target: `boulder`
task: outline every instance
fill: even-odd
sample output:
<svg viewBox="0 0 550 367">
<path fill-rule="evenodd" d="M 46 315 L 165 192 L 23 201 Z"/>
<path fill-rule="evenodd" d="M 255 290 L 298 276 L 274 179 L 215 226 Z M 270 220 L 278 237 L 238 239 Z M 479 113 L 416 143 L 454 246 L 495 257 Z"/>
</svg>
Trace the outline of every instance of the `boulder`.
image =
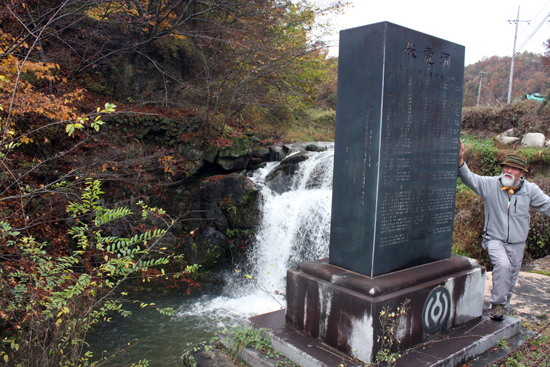
<svg viewBox="0 0 550 367">
<path fill-rule="evenodd" d="M 250 156 L 244 156 L 242 157 L 233 158 L 229 157 L 219 157 L 216 159 L 216 163 L 222 168 L 226 171 L 235 171 L 243 169 L 247 166 L 250 160 Z"/>
<path fill-rule="evenodd" d="M 514 137 L 514 129 L 512 128 L 513 129 L 509 129 L 502 133 L 497 135 L 495 138 L 495 141 L 500 144 L 505 146 L 512 145 L 520 141 L 521 139 L 517 137 Z"/>
<path fill-rule="evenodd" d="M 252 154 L 253 143 L 246 137 L 232 138 L 232 145 L 229 147 L 224 147 L 219 149 L 216 161 L 217 164 L 227 171 L 234 171 L 244 169 L 248 164 Z"/>
<path fill-rule="evenodd" d="M 289 149 L 288 154 L 289 155 L 306 151 L 315 152 L 320 152 L 325 151 L 327 150 L 329 145 L 333 144 L 335 143 L 319 142 L 309 142 L 305 143 L 293 143 L 289 145 L 288 146 Z"/>
<path fill-rule="evenodd" d="M 300 162 L 306 161 L 309 157 L 307 152 L 301 152 L 284 159 L 278 167 L 267 175 L 265 181 L 267 186 L 274 191 L 280 194 L 290 190 L 292 183 L 294 173 L 298 170 Z"/>
<path fill-rule="evenodd" d="M 523 148 L 531 148 L 529 147 L 538 148 L 543 148 L 546 141 L 545 136 L 541 133 L 529 133 L 525 134 L 521 142 L 522 149 Z"/>
<path fill-rule="evenodd" d="M 228 243 L 225 235 L 212 227 L 208 227 L 201 233 L 192 233 L 191 237 L 187 238 L 185 242 L 184 251 L 187 261 L 191 264 L 199 264 L 206 270 L 225 264 L 225 255 L 228 248 Z"/>
<path fill-rule="evenodd" d="M 191 206 L 191 210 L 196 213 L 196 218 L 205 221 L 209 221 L 213 223 L 215 228 L 224 234 L 229 226 L 229 218 L 233 219 L 232 215 L 238 212 L 241 213 L 244 209 L 242 208 L 248 204 L 245 200 L 253 188 L 253 184 L 251 180 L 241 174 L 235 173 L 225 175 L 221 175 L 210 177 L 203 181 L 196 192 Z"/>
<path fill-rule="evenodd" d="M 192 144 L 188 145 L 183 145 L 178 148 L 178 152 L 181 156 L 186 158 L 183 164 L 185 168 L 185 175 L 188 177 L 193 175 L 199 170 L 203 167 L 204 163 L 203 162 L 203 152 Z"/>
<path fill-rule="evenodd" d="M 219 246 L 224 248 L 227 247 L 227 240 L 225 235 L 214 228 L 213 227 L 209 227 L 203 232 L 202 237 L 204 241 L 208 242 L 209 247 L 213 248 L 211 247 Z"/>
<path fill-rule="evenodd" d="M 317 152 L 322 152 L 327 150 L 327 147 L 322 145 L 322 144 L 313 143 L 306 145 L 306 151 Z"/>
<path fill-rule="evenodd" d="M 258 215 L 256 211 L 257 191 L 253 189 L 253 183 L 246 177 L 237 173 L 210 177 L 203 181 L 195 193 L 191 206 L 190 216 L 194 218 L 196 224 L 184 244 L 184 252 L 188 261 L 193 264 L 200 264 L 203 268 L 207 269 L 222 265 L 226 262 L 231 250 L 226 235 L 234 244 L 239 239 L 246 238 L 255 225 Z"/>
<path fill-rule="evenodd" d="M 212 164 L 214 163 L 216 158 L 218 154 L 218 148 L 214 146 L 208 146 L 203 152 L 203 159 L 209 163 Z"/>
<path fill-rule="evenodd" d="M 248 169 L 246 170 L 257 170 L 257 169 L 265 167 L 267 164 L 268 163 L 260 158 L 252 157 L 249 162 L 246 168 Z"/>
<path fill-rule="evenodd" d="M 506 137 L 514 137 L 514 129 L 512 128 L 510 129 L 509 129 L 502 133 L 496 136 L 499 137 L 497 136 Z"/>
<path fill-rule="evenodd" d="M 167 231 L 162 237 L 158 239 L 154 239 L 149 241 L 148 246 L 154 246 L 153 250 L 157 250 L 165 249 L 161 251 L 168 253 L 173 252 L 178 240 L 176 236 L 170 231 Z M 155 253 L 155 251 L 152 252 Z"/>
<path fill-rule="evenodd" d="M 204 161 L 213 164 L 218 153 L 218 148 L 214 146 L 209 146 L 204 149 L 200 149 L 197 145 L 198 144 L 190 143 L 187 145 L 182 145 L 177 149 L 181 156 L 186 158 L 183 164 L 186 170 L 186 175 L 187 177 L 191 176 L 195 174 L 204 166 Z"/>
<path fill-rule="evenodd" d="M 275 144 L 268 147 L 270 151 L 268 161 L 281 161 L 286 158 L 289 149 L 282 144 Z"/>
<path fill-rule="evenodd" d="M 507 146 L 512 145 L 518 143 L 521 139 L 517 137 L 511 137 L 503 136 L 496 140 L 502 145 Z"/>
<path fill-rule="evenodd" d="M 252 151 L 252 157 L 255 158 L 261 159 L 263 161 L 269 161 L 270 157 L 270 153 L 271 151 L 269 148 L 265 147 L 255 147 Z"/>
<path fill-rule="evenodd" d="M 293 143 L 286 146 L 288 150 L 288 155 L 293 155 L 297 153 L 301 153 L 306 151 L 306 146 L 312 143 L 305 143 L 300 142 L 296 143 Z"/>
<path fill-rule="evenodd" d="M 232 357 L 225 353 L 221 347 L 207 345 L 210 347 L 205 349 L 205 345 L 201 344 L 191 348 L 181 356 L 183 367 L 233 367 L 237 365 Z M 269 365 L 265 361 L 263 365 Z"/>
</svg>

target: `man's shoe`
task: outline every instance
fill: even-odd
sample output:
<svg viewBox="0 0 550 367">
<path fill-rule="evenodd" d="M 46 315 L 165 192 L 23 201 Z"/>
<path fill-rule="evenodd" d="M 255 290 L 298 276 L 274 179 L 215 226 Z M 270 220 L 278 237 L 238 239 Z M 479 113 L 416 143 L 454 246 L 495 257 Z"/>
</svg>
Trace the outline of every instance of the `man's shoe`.
<svg viewBox="0 0 550 367">
<path fill-rule="evenodd" d="M 491 309 L 490 312 L 490 318 L 497 321 L 502 321 L 504 316 L 504 306 L 501 304 L 493 304 Z"/>
</svg>

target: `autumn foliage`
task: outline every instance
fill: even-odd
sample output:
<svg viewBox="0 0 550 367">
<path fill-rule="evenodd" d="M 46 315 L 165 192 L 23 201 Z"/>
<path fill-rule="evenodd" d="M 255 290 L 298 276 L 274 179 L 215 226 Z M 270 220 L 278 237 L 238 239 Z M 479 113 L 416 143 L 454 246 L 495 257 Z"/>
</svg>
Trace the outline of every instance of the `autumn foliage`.
<svg viewBox="0 0 550 367">
<path fill-rule="evenodd" d="M 161 246 L 165 230 L 184 221 L 144 204 L 150 196 L 170 204 L 165 188 L 183 182 L 193 163 L 180 149 L 144 142 L 142 131 L 151 116 L 163 127 L 177 125 L 176 143 L 198 141 L 197 146 L 227 146 L 230 135 L 264 122 L 277 128 L 296 116 L 299 109 L 315 105 L 321 81 L 332 75 L 324 93 L 327 99 L 334 98 L 334 61 L 327 60 L 322 37 L 330 29 L 318 17 L 342 10 L 345 4 L 338 0 L 323 8 L 304 1 L 278 0 L 131 0 L 6 0 L 0 8 L 0 324 L 0 359 L 7 365 L 91 365 L 94 357 L 83 352 L 83 342 L 91 324 L 108 321 L 111 311 L 126 315 L 119 301 L 127 297 L 120 287 L 121 281 L 160 279 L 168 286 L 187 292 L 200 286 L 195 279 L 198 268 Z M 183 125 L 185 120 L 194 120 L 187 131 Z"/>
<path fill-rule="evenodd" d="M 480 84 L 480 73 L 484 73 L 481 85 L 480 98 L 480 105 L 485 106 L 501 107 L 505 105 L 507 101 L 510 74 L 511 58 L 507 57 L 492 56 L 481 60 L 473 64 L 466 66 L 465 70 L 464 89 L 464 95 L 463 106 L 470 107 L 476 106 Z M 545 64 L 545 58 L 541 55 L 536 54 L 529 52 L 524 52 L 517 55 L 515 59 L 512 98 L 513 101 L 520 99 L 523 95 L 538 93 L 544 96 L 550 94 L 550 81 Z"/>
</svg>

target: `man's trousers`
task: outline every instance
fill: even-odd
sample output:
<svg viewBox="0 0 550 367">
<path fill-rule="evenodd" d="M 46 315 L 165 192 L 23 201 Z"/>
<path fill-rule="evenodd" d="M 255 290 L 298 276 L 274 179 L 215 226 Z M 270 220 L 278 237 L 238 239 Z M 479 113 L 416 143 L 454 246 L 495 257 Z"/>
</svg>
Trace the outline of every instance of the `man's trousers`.
<svg viewBox="0 0 550 367">
<path fill-rule="evenodd" d="M 525 242 L 511 244 L 486 236 L 481 244 L 488 252 L 493 268 L 492 276 L 493 286 L 489 300 L 492 305 L 496 305 L 500 304 L 504 305 L 505 312 L 509 312 L 512 293 L 518 278 L 524 254 Z"/>
</svg>

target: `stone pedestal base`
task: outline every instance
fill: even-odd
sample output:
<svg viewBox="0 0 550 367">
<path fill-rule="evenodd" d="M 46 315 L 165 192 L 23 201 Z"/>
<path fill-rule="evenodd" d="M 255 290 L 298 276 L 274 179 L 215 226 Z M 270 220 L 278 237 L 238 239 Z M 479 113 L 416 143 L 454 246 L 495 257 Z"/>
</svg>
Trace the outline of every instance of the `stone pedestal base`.
<svg viewBox="0 0 550 367">
<path fill-rule="evenodd" d="M 485 268 L 478 265 L 475 260 L 457 256 L 448 259 L 374 278 L 370 278 L 329 264 L 327 259 L 299 264 L 297 268 L 287 271 L 287 306 L 285 319 L 288 324 L 357 359 L 368 363 L 374 361 L 383 339 L 382 326 L 380 322 L 382 312 L 397 314 L 391 320 L 399 317 L 397 309 L 408 300 L 408 311 L 399 318 L 396 336 L 400 343 L 394 343 L 394 351 L 403 351 L 436 335 L 482 316 L 485 280 Z"/>
</svg>

